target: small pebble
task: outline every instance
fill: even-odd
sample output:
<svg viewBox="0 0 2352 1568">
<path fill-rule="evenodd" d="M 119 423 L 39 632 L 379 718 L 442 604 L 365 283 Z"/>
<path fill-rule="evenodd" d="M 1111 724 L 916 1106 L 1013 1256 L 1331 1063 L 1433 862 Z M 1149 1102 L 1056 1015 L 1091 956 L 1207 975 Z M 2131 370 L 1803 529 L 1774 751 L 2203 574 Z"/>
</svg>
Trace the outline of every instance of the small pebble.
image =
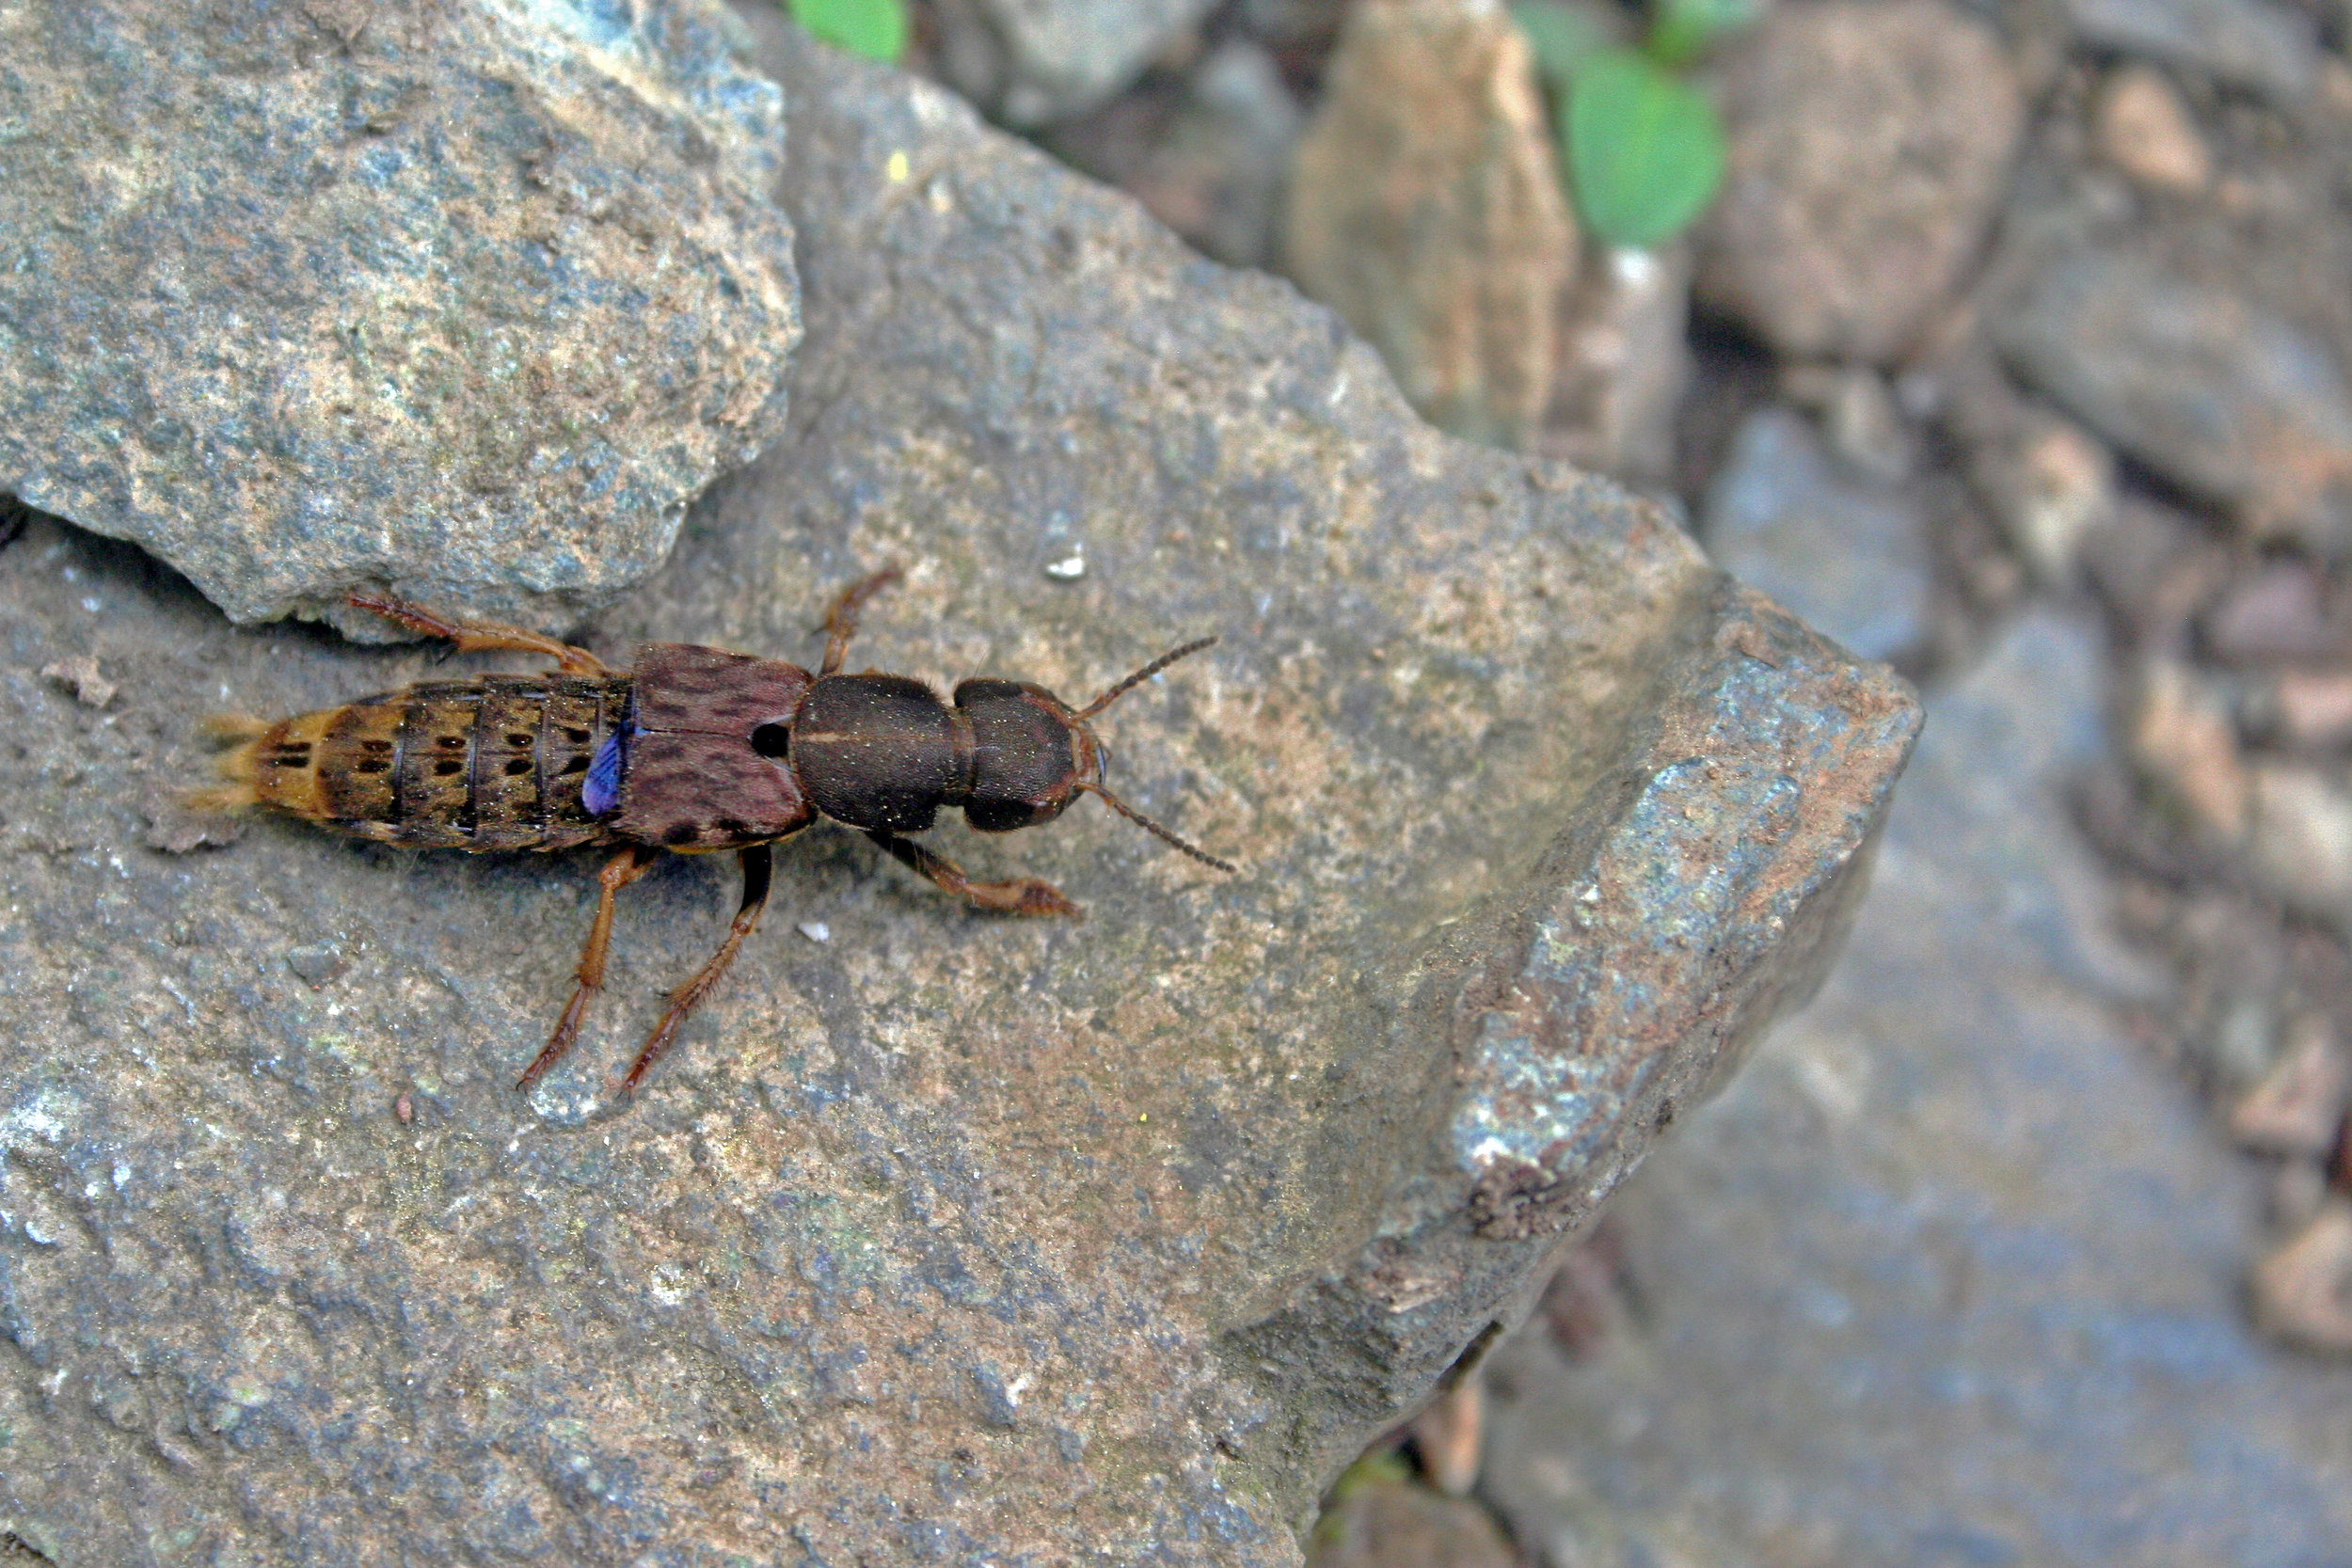
<svg viewBox="0 0 2352 1568">
<path fill-rule="evenodd" d="M 2292 744 L 2309 747 L 2335 747 L 2352 738 L 2352 672 L 2290 670 L 2280 673 L 2273 696 L 2278 722 L 2283 739 Z"/>
<path fill-rule="evenodd" d="M 2112 511 L 2114 484 L 2111 457 L 2096 440 L 2070 422 L 2053 418 L 2023 435 L 2015 451 L 2010 480 L 1997 499 L 2000 518 L 2012 542 L 2043 583 L 2061 587 L 2072 580 L 2084 539 Z"/>
<path fill-rule="evenodd" d="M 1047 563 L 1044 568 L 1046 575 L 1058 580 L 1074 580 L 1083 577 L 1086 570 L 1086 562 L 1082 554 L 1074 552 L 1064 559 Z"/>
<path fill-rule="evenodd" d="M 104 707 L 113 700 L 119 688 L 102 677 L 97 661 L 93 657 L 83 655 L 56 661 L 41 668 L 41 675 L 72 689 L 77 701 L 91 707 Z"/>
<path fill-rule="evenodd" d="M 1436 1400 L 1412 1421 L 1408 1429 L 1428 1481 L 1438 1491 L 1451 1497 L 1465 1497 L 1470 1493 L 1479 1474 L 1485 1422 L 1483 1386 L 1477 1376 L 1470 1376 Z"/>
<path fill-rule="evenodd" d="M 2332 612 L 2323 574 L 2309 564 L 2285 561 L 2250 571 L 2234 582 L 2202 619 L 2207 644 L 2218 661 L 2233 665 L 2308 661 L 2342 656 L 2344 640 Z"/>
<path fill-rule="evenodd" d="M 323 988 L 348 971 L 350 963 L 339 947 L 329 942 L 291 948 L 284 956 L 289 968 L 313 989 Z"/>
<path fill-rule="evenodd" d="M 2225 692 L 2193 667 L 2178 659 L 2153 657 L 2143 665 L 2125 736 L 2127 751 L 2145 775 L 2185 810 L 2189 823 L 2205 838 L 2234 844 L 2246 834 L 2251 785 L 2237 742 Z"/>
<path fill-rule="evenodd" d="M 2343 1117 L 2347 1090 L 2352 1088 L 2331 1028 L 2323 1018 L 2300 1018 L 2290 1030 L 2287 1047 L 2267 1073 L 2233 1105 L 2228 1121 L 2233 1137 L 2241 1147 L 2262 1152 L 2320 1160 L 2331 1150 Z"/>
<path fill-rule="evenodd" d="M 2255 1268 L 2252 1281 L 2255 1314 L 2262 1326 L 2273 1335 L 2311 1350 L 2338 1354 L 2352 1352 L 2352 1206 L 2338 1200 L 2328 1203 L 2291 1239 L 2277 1248 Z"/>
<path fill-rule="evenodd" d="M 812 942 L 824 942 L 830 940 L 830 930 L 828 925 L 819 921 L 800 922 L 797 927 L 800 933 Z"/>
<path fill-rule="evenodd" d="M 2095 114 L 2100 150 L 2117 167 L 2141 184 L 2182 191 L 2201 190 L 2212 178 L 2212 158 L 2185 105 L 2164 76 L 2147 66 L 2125 67 L 2109 79 Z"/>
<path fill-rule="evenodd" d="M 2290 764 L 2265 764 L 2251 769 L 2249 864 L 2258 881 L 2295 909 L 2327 919 L 2352 912 L 2352 792 L 2332 771 Z"/>
</svg>

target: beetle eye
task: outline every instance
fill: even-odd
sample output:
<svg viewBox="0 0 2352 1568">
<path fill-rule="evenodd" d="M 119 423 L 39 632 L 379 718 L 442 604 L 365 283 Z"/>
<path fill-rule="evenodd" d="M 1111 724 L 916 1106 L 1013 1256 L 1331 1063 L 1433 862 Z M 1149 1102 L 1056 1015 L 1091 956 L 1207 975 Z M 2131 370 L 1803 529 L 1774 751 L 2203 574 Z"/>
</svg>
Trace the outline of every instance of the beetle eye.
<svg viewBox="0 0 2352 1568">
<path fill-rule="evenodd" d="M 786 723 L 771 721 L 756 726 L 751 733 L 749 739 L 753 750 L 761 756 L 769 758 L 782 758 L 787 753 L 789 743 L 789 728 Z"/>
</svg>

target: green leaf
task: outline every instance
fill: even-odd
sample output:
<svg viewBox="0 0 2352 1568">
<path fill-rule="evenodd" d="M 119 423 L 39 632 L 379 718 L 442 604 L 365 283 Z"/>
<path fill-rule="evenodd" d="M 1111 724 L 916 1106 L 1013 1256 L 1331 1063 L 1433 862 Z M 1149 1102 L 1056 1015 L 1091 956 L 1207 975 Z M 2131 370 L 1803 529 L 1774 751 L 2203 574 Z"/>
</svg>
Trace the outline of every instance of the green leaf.
<svg viewBox="0 0 2352 1568">
<path fill-rule="evenodd" d="M 1703 213 L 1720 182 L 1724 159 L 1723 131 L 1712 106 L 1704 96 L 1632 50 L 1613 49 L 1588 57 L 1577 71 L 1560 119 L 1576 205 L 1589 228 L 1612 245 L 1647 248 L 1672 237 Z"/>
<path fill-rule="evenodd" d="M 895 64 L 905 50 L 909 35 L 909 20 L 905 0 L 786 0 L 792 18 L 816 38 L 875 60 Z"/>
<path fill-rule="evenodd" d="M 1699 57 L 1719 36 L 1753 22 L 1760 10 L 1760 0 L 1658 0 L 1653 28 L 1645 43 L 1645 52 L 1660 63 L 1671 66 L 1685 65 Z"/>
<path fill-rule="evenodd" d="M 1592 8 L 1550 0 L 1519 0 L 1509 8 L 1511 16 L 1529 41 L 1539 74 L 1555 92 L 1564 91 L 1578 67 L 1588 57 L 1618 41 L 1613 32 Z"/>
</svg>

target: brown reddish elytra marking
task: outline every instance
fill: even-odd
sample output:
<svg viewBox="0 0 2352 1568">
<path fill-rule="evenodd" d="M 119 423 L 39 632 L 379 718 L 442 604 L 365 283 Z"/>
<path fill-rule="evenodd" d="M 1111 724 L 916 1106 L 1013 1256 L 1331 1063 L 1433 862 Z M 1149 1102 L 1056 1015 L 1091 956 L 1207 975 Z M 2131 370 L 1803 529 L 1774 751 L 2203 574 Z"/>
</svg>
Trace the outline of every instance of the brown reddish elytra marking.
<svg viewBox="0 0 2352 1568">
<path fill-rule="evenodd" d="M 904 835 L 930 828 L 938 807 L 958 806 L 979 832 L 1006 832 L 1052 821 L 1081 793 L 1090 793 L 1178 849 L 1222 871 L 1234 870 L 1121 802 L 1101 784 L 1103 751 L 1088 722 L 1135 686 L 1216 640 L 1207 637 L 1164 654 L 1076 711 L 1037 685 L 977 677 L 958 684 L 949 706 L 921 681 L 895 674 L 838 673 L 864 602 L 900 575 L 894 567 L 852 584 L 830 608 L 820 671 L 692 644 L 645 643 L 630 671 L 614 672 L 587 651 L 519 629 L 452 620 L 388 595 L 351 594 L 350 604 L 467 650 L 524 649 L 554 658 L 555 673 L 428 682 L 270 723 L 235 716 L 213 720 L 215 732 L 236 746 L 220 763 L 227 785 L 192 798 L 206 809 L 269 805 L 344 833 L 396 845 L 479 851 L 623 846 L 601 870 L 599 901 L 569 1001 L 548 1043 L 516 1082 L 525 1090 L 571 1047 L 604 975 L 616 896 L 663 852 L 738 850 L 744 879 L 740 906 L 718 952 L 675 992 L 619 1088 L 633 1091 L 729 965 L 764 910 L 772 876 L 771 847 L 824 816 L 857 829 L 909 867 L 978 908 L 1025 916 L 1079 916 L 1080 909 L 1051 884 L 1032 877 L 983 883 Z"/>
</svg>

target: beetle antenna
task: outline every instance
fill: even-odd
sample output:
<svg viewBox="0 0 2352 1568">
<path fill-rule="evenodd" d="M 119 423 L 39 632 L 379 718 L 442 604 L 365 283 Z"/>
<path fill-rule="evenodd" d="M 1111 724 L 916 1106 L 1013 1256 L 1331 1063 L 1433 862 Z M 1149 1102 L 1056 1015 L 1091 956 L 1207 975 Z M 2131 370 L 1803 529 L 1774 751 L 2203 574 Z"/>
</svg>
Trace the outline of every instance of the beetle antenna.
<svg viewBox="0 0 2352 1568">
<path fill-rule="evenodd" d="M 1127 804 L 1098 784 L 1082 780 L 1075 787 L 1102 799 L 1117 812 L 1185 854 L 1221 871 L 1234 874 L 1236 866 L 1197 847 Z M 1186 649 L 1170 656 L 1170 659 L 1193 649 Z"/>
<path fill-rule="evenodd" d="M 1210 646 L 1218 641 L 1216 636 L 1209 636 L 1183 645 L 1154 659 L 1104 692 L 1073 717 L 1082 721 L 1100 713 L 1124 693 L 1181 659 Z"/>
</svg>

